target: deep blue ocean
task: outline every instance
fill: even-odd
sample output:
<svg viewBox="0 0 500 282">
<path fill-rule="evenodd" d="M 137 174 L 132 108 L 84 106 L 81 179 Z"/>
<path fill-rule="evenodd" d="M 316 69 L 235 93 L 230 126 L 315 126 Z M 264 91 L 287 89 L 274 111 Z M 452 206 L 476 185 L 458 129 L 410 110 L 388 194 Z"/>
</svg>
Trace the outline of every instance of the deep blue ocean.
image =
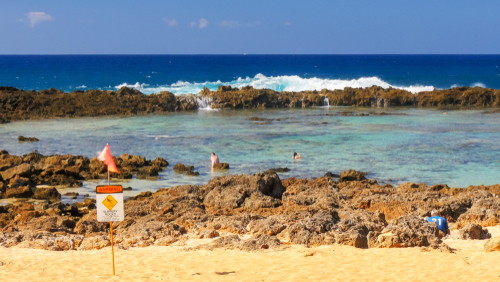
<svg viewBox="0 0 500 282">
<path fill-rule="evenodd" d="M 252 85 L 256 88 L 267 88 L 290 91 L 332 89 L 342 89 L 347 86 L 356 87 L 368 87 L 373 85 L 404 88 L 414 92 L 425 90 L 442 89 L 458 86 L 479 86 L 500 89 L 500 55 L 12 55 L 0 55 L 0 85 L 17 87 L 25 90 L 55 88 L 67 91 L 91 89 L 116 89 L 124 85 L 133 86 L 147 94 L 163 91 L 170 91 L 176 94 L 197 93 L 205 86 L 215 90 L 220 84 L 238 86 Z"/>
</svg>

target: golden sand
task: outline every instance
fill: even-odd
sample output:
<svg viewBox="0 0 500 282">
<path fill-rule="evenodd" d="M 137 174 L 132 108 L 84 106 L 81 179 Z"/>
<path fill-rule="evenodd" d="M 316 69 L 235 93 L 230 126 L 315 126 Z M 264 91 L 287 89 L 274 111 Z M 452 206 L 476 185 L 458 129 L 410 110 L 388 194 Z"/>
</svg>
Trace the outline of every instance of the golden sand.
<svg viewBox="0 0 500 282">
<path fill-rule="evenodd" d="M 116 277 L 112 277 L 110 248 L 94 251 L 78 251 L 56 252 L 40 250 L 15 248 L 0 248 L 0 281 L 439 281 L 500 281 L 500 252 L 484 253 L 483 247 L 486 240 L 448 240 L 444 241 L 457 251 L 453 254 L 436 251 L 422 253 L 421 248 L 389 249 L 360 249 L 339 245 L 308 248 L 301 246 L 292 246 L 281 251 L 247 252 L 232 250 L 200 251 L 183 251 L 176 247 L 163 247 L 157 246 L 124 250 L 115 250 Z M 500 226 L 488 228 L 495 238 L 500 236 Z"/>
</svg>

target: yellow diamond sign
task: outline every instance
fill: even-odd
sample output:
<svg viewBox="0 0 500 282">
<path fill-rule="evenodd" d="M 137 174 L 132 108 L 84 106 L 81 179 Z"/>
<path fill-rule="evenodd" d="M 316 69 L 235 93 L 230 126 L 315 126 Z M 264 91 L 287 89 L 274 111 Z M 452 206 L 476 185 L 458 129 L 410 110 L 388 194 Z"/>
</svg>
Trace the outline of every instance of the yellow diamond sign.
<svg viewBox="0 0 500 282">
<path fill-rule="evenodd" d="M 104 206 L 105 206 L 111 211 L 116 204 L 119 203 L 110 195 L 108 195 L 103 202 L 102 202 Z"/>
</svg>

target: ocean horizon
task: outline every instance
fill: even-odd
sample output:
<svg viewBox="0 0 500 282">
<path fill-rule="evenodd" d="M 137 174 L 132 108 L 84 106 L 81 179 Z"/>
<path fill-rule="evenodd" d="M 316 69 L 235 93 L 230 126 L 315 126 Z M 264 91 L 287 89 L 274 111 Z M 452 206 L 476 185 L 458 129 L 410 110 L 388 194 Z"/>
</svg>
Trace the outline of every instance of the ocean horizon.
<svg viewBox="0 0 500 282">
<path fill-rule="evenodd" d="M 413 93 L 462 86 L 476 86 L 500 89 L 500 55 L 0 55 L 0 85 L 14 87 L 26 90 L 38 90 L 54 88 L 68 92 L 91 89 L 116 90 L 124 86 L 135 88 L 146 94 L 168 91 L 177 95 L 200 92 L 204 87 L 214 91 L 221 85 L 228 85 L 234 87 L 252 86 L 257 89 L 269 88 L 278 91 L 330 90 L 341 89 L 345 87 L 369 87 L 374 85 L 386 88 L 390 87 L 404 89 Z"/>
</svg>

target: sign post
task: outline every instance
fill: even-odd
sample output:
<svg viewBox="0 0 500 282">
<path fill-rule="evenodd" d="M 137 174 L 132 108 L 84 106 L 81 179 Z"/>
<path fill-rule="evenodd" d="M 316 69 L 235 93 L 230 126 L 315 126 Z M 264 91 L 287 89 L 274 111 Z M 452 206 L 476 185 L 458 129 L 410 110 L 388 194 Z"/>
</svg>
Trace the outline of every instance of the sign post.
<svg viewBox="0 0 500 282">
<path fill-rule="evenodd" d="M 96 187 L 96 196 L 97 218 L 98 222 L 110 222 L 110 232 L 112 252 L 113 276 L 115 276 L 114 259 L 113 227 L 112 222 L 115 221 L 124 221 L 124 215 L 123 190 L 121 185 L 103 185 Z"/>
</svg>

